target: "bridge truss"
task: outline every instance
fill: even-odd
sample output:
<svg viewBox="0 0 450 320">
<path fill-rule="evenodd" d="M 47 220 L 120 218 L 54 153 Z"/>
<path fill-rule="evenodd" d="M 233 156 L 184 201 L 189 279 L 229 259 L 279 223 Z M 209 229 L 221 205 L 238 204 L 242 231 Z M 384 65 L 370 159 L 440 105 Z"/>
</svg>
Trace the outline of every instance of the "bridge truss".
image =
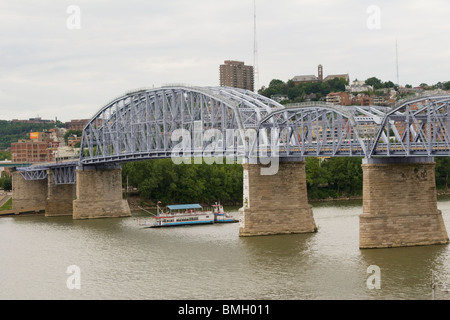
<svg viewBox="0 0 450 320">
<path fill-rule="evenodd" d="M 17 168 L 26 179 L 44 179 L 48 176 L 43 171 L 49 169 L 54 170 L 55 183 L 74 183 L 75 166 L 110 165 L 128 161 L 163 158 L 192 157 L 225 157 L 237 160 L 247 158 L 279 157 L 283 158 L 344 156 L 349 157 L 379 157 L 450 156 L 450 114 L 449 109 L 450 95 L 421 97 L 397 103 L 393 108 L 378 106 L 341 106 L 320 102 L 305 103 L 284 106 L 270 99 L 246 90 L 226 87 L 191 87 L 183 85 L 171 85 L 160 88 L 134 91 L 115 99 L 99 110 L 84 128 L 79 161 L 75 164 Z"/>
</svg>

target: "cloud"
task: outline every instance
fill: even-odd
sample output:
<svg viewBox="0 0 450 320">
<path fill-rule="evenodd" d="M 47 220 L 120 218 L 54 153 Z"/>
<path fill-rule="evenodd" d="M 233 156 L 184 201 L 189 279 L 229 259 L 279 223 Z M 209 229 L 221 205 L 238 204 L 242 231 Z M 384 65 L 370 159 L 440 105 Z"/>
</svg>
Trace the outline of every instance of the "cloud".
<svg viewBox="0 0 450 320">
<path fill-rule="evenodd" d="M 253 64 L 253 0 L 220 1 L 216 0 L 171 1 L 147 0 L 113 1 L 107 0 L 49 1 L 14 0 L 1 2 L 0 7 L 0 116 L 8 119 L 33 117 L 38 114 L 45 118 L 57 117 L 65 121 L 78 118 L 88 118 L 111 99 L 134 88 L 158 86 L 167 83 L 184 83 L 207 86 L 219 84 L 219 66 L 224 60 L 233 59 Z M 443 0 L 422 1 L 412 0 L 339 1 L 283 0 L 275 3 L 268 0 L 256 0 L 258 54 L 260 86 L 267 85 L 274 77 L 285 81 L 298 74 L 316 74 L 318 63 L 324 66 L 325 74 L 349 73 L 351 78 L 366 79 L 374 75 L 385 81 L 396 80 L 395 44 L 397 39 L 399 51 L 400 79 L 402 84 L 436 83 L 449 80 L 450 68 L 447 62 L 450 45 L 447 40 L 450 30 L 450 4 Z M 67 8 L 75 3 L 81 9 L 81 30 L 69 30 L 66 25 L 68 17 Z M 369 30 L 366 23 L 370 15 L 366 9 L 371 5 L 379 6 L 381 27 L 376 30 Z"/>
</svg>

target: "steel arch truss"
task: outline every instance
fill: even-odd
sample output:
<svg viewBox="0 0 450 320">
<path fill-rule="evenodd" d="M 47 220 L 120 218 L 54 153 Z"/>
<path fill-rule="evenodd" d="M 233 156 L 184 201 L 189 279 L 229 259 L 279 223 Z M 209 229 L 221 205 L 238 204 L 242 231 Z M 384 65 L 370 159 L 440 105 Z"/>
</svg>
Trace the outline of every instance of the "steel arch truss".
<svg viewBox="0 0 450 320">
<path fill-rule="evenodd" d="M 271 100 L 248 91 L 225 87 L 210 87 L 204 88 L 173 85 L 157 89 L 136 91 L 114 100 L 99 111 L 84 128 L 80 156 L 80 163 L 87 164 L 117 162 L 171 157 L 175 149 L 180 147 L 180 138 L 184 156 L 191 156 L 206 151 L 214 143 L 215 156 L 231 155 L 239 157 L 245 156 L 249 147 L 245 145 L 245 130 L 257 128 L 260 120 L 275 109 L 284 107 Z"/>
<path fill-rule="evenodd" d="M 450 118 L 448 108 L 450 95 L 420 98 L 398 104 L 394 109 L 378 106 L 337 106 L 326 103 L 312 103 L 283 106 L 270 99 L 246 90 L 224 87 L 189 87 L 181 85 L 173 85 L 162 88 L 132 92 L 112 101 L 99 111 L 84 128 L 79 161 L 85 165 L 100 163 L 111 163 L 143 159 L 166 158 L 173 156 L 188 157 L 207 154 L 216 157 L 226 156 L 243 157 L 305 157 L 358 156 L 370 158 L 376 156 L 450 156 L 449 135 Z"/>
<path fill-rule="evenodd" d="M 377 122 L 381 122 L 380 118 L 373 111 L 371 107 L 343 107 L 325 103 L 302 104 L 290 105 L 283 110 L 273 112 L 260 122 L 259 130 L 260 136 L 256 149 L 261 154 L 264 149 L 270 150 L 268 156 L 291 157 L 304 157 L 308 156 L 319 157 L 344 156 L 365 156 L 367 152 L 367 143 L 375 138 L 377 127 Z M 263 143 L 265 135 L 270 143 L 270 147 Z M 377 113 L 383 112 L 376 108 Z"/>
<path fill-rule="evenodd" d="M 283 157 L 302 157 L 309 156 L 320 157 L 343 156 L 360 156 L 368 158 L 379 156 L 386 157 L 437 156 L 450 156 L 450 114 L 449 109 L 450 95 L 424 97 L 399 103 L 393 108 L 377 106 L 339 106 L 323 103 L 288 105 L 285 109 L 272 112 L 260 122 L 258 133 L 271 142 L 269 147 L 258 139 L 252 149 L 254 155 L 264 149 L 270 150 L 269 155 Z"/>
<path fill-rule="evenodd" d="M 444 96 L 434 96 L 417 99 L 398 104 L 398 106 L 387 112 L 370 153 L 371 156 L 386 156 L 390 157 L 397 156 L 405 157 L 414 156 L 450 156 L 450 113 L 449 108 L 450 96 L 446 95 Z"/>
</svg>

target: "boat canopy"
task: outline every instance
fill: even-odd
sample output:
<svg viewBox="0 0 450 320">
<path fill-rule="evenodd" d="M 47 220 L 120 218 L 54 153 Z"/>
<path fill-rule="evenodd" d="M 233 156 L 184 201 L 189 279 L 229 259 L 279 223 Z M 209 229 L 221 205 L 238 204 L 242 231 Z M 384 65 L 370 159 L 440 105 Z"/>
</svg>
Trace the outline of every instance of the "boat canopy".
<svg viewBox="0 0 450 320">
<path fill-rule="evenodd" d="M 184 204 L 182 205 L 169 205 L 166 207 L 170 210 L 178 210 L 195 209 L 202 209 L 202 206 L 199 204 Z"/>
</svg>

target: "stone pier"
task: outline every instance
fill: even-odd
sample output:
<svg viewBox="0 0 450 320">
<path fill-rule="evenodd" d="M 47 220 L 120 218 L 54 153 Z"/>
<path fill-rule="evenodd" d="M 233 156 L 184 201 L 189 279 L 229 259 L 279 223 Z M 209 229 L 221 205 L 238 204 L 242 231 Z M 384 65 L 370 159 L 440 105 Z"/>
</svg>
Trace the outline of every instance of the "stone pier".
<svg viewBox="0 0 450 320">
<path fill-rule="evenodd" d="M 379 248 L 409 246 L 439 244 L 447 244 L 449 240 L 440 210 L 438 210 L 435 180 L 435 164 L 433 158 L 425 157 L 421 158 L 399 158 L 365 159 L 362 166 L 363 170 L 363 212 L 360 216 L 360 248 Z"/>
<path fill-rule="evenodd" d="M 48 179 L 36 180 L 25 180 L 21 174 L 17 171 L 13 171 L 12 174 L 13 195 L 12 200 L 13 210 L 17 212 L 35 211 L 36 212 L 44 210 L 46 206 L 47 192 Z"/>
<path fill-rule="evenodd" d="M 127 201 L 123 199 L 122 192 L 122 178 L 121 174 L 122 170 L 120 167 L 113 167 L 103 166 L 99 167 L 93 166 L 83 166 L 77 168 L 76 173 L 77 182 L 76 187 L 76 199 L 73 203 L 73 219 L 105 218 L 110 217 L 127 217 L 132 215 Z"/>
<path fill-rule="evenodd" d="M 75 184 L 55 184 L 53 172 L 50 168 L 48 171 L 47 169 L 48 179 L 48 188 L 46 200 L 45 212 L 45 216 L 49 217 L 73 215 L 73 202 L 76 196 L 76 188 Z"/>
<path fill-rule="evenodd" d="M 306 184 L 305 161 L 295 161 L 289 162 L 280 162 L 278 172 L 273 175 L 262 175 L 261 170 L 265 166 L 258 164 L 243 164 L 244 174 L 244 205 L 240 213 L 240 223 L 239 236 L 254 236 L 278 234 L 307 233 L 317 232 L 317 230 L 313 216 L 312 208 L 308 202 Z"/>
</svg>

